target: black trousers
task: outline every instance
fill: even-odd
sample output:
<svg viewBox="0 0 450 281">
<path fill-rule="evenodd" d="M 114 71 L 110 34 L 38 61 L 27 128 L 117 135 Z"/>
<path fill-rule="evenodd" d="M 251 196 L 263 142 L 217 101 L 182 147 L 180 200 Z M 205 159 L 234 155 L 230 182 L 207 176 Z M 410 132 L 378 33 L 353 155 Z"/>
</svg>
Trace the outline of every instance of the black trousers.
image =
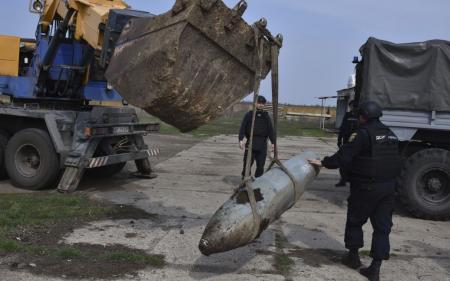
<svg viewBox="0 0 450 281">
<path fill-rule="evenodd" d="M 345 182 L 345 184 L 348 180 L 348 177 L 345 169 L 343 168 L 339 168 L 340 178 L 340 182 Z"/>
<path fill-rule="evenodd" d="M 255 178 L 257 178 L 264 174 L 264 166 L 266 161 L 267 153 L 267 147 L 266 149 L 260 150 L 252 150 L 252 160 L 250 165 L 252 166 L 255 161 L 256 161 L 256 165 Z M 245 177 L 245 171 L 247 160 L 248 153 L 248 149 L 246 149 L 244 155 L 243 164 L 242 177 Z"/>
<path fill-rule="evenodd" d="M 389 259 L 390 246 L 389 237 L 393 223 L 392 222 L 392 217 L 395 201 L 395 182 L 367 184 L 356 184 L 351 182 L 350 193 L 348 200 L 348 206 L 347 219 L 345 233 L 345 245 L 347 249 L 358 249 L 364 246 L 362 226 L 370 219 L 373 229 L 371 249 L 371 258 L 379 260 L 385 260 Z"/>
</svg>

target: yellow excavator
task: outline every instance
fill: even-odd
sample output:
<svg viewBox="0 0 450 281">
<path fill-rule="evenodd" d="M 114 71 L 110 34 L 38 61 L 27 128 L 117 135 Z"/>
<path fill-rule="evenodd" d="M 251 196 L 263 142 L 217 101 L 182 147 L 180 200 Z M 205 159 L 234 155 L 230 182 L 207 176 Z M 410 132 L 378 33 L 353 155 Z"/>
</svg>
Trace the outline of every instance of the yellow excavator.
<svg viewBox="0 0 450 281">
<path fill-rule="evenodd" d="M 141 108 L 183 131 L 192 130 L 221 115 L 229 107 L 257 89 L 259 81 L 268 74 L 282 42 L 282 36 L 272 36 L 264 19 L 250 26 L 241 18 L 248 5 L 242 0 L 230 9 L 220 0 L 177 0 L 171 10 L 161 15 L 133 10 L 123 0 L 30 0 L 30 11 L 40 15 L 34 40 L 0 34 L 0 177 L 9 177 L 14 185 L 29 189 L 39 189 L 57 185 L 59 191 L 70 192 L 76 189 L 84 173 L 96 176 L 110 176 L 121 170 L 128 161 L 135 161 L 140 176 L 153 176 L 149 158 L 159 152 L 145 144 L 142 135 L 159 130 L 159 124 L 147 124 L 140 122 L 134 109 L 127 104 Z"/>
</svg>

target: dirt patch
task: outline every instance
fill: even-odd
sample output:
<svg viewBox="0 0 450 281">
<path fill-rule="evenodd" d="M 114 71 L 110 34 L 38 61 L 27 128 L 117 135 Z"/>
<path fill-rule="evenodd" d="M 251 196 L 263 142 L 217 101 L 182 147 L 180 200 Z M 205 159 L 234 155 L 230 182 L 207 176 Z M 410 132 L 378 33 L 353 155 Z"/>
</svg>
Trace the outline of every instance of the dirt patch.
<svg viewBox="0 0 450 281">
<path fill-rule="evenodd" d="M 109 279 L 132 276 L 136 276 L 138 271 L 149 266 L 158 267 L 164 267 L 164 256 L 149 255 L 142 251 L 128 248 L 121 245 L 113 245 L 105 247 L 100 245 L 80 244 L 68 245 L 60 245 L 56 248 L 51 246 L 47 248 L 45 253 L 25 254 L 20 254 L 10 265 L 10 270 L 15 270 L 26 269 L 34 274 L 57 277 L 70 278 L 94 278 Z"/>
<path fill-rule="evenodd" d="M 346 252 L 342 251 L 327 249 L 312 249 L 296 247 L 294 249 L 290 249 L 287 255 L 290 257 L 294 257 L 299 258 L 307 265 L 318 268 L 322 267 L 322 265 L 328 265 L 339 264 L 341 258 Z"/>
<path fill-rule="evenodd" d="M 132 223 L 139 219 L 148 219 L 155 220 L 159 217 L 129 206 L 108 204 L 96 202 L 85 199 L 88 203 L 77 199 L 76 202 L 95 205 L 96 215 L 90 215 L 84 216 L 80 214 L 68 215 L 66 219 L 55 219 L 50 211 L 42 214 L 52 218 L 51 220 L 43 219 L 19 224 L 15 227 L 8 229 L 3 226 L 0 232 L 0 260 L 9 265 L 10 270 L 16 271 L 25 270 L 35 274 L 40 275 L 68 278 L 110 279 L 135 276 L 139 270 L 149 267 L 160 268 L 165 266 L 164 256 L 149 254 L 141 250 L 133 249 L 120 245 L 110 245 L 106 246 L 86 244 L 78 244 L 68 245 L 61 242 L 65 236 L 76 228 L 80 228 L 93 221 L 108 219 L 113 220 L 128 220 Z M 51 200 L 44 201 L 48 204 L 53 200 L 58 201 L 50 194 Z M 135 233 L 130 233 L 129 237 L 131 240 Z M 21 202 L 17 197 L 18 202 Z"/>
</svg>

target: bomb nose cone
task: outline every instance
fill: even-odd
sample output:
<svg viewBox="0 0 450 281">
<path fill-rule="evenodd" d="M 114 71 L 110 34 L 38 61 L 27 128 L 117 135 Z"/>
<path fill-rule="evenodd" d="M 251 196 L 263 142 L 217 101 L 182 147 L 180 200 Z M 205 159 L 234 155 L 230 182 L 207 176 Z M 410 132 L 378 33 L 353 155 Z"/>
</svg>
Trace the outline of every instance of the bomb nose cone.
<svg viewBox="0 0 450 281">
<path fill-rule="evenodd" d="M 201 239 L 199 243 L 199 249 L 202 254 L 206 256 L 208 256 L 212 253 L 211 250 L 209 241 L 205 239 Z"/>
</svg>

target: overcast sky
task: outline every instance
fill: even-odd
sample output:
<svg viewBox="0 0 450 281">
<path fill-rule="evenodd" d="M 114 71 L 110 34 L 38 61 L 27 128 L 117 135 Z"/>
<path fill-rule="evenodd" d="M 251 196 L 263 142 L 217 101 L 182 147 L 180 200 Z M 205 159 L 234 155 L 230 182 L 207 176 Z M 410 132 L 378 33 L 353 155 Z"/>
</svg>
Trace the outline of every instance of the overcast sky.
<svg viewBox="0 0 450 281">
<path fill-rule="evenodd" d="M 352 58 L 358 54 L 359 47 L 371 36 L 399 43 L 439 39 L 450 40 L 450 0 L 444 0 L 301 0 L 248 0 L 249 6 L 244 18 L 251 23 L 262 17 L 268 18 L 269 27 L 274 34 L 280 33 L 284 34 L 284 46 L 281 51 L 280 74 L 280 101 L 285 103 L 306 104 L 318 104 L 316 97 L 334 95 L 337 90 L 345 87 L 349 76 L 353 71 Z M 38 18 L 28 12 L 28 0 L 5 0 L 0 11 L 0 34 L 16 35 L 24 37 L 33 37 Z M 158 14 L 169 10 L 175 0 L 128 0 L 127 2 L 134 8 Z M 267 97 L 270 95 L 270 81 L 265 81 L 261 92 Z M 226 5 L 232 6 L 239 0 L 225 0 Z"/>
</svg>

